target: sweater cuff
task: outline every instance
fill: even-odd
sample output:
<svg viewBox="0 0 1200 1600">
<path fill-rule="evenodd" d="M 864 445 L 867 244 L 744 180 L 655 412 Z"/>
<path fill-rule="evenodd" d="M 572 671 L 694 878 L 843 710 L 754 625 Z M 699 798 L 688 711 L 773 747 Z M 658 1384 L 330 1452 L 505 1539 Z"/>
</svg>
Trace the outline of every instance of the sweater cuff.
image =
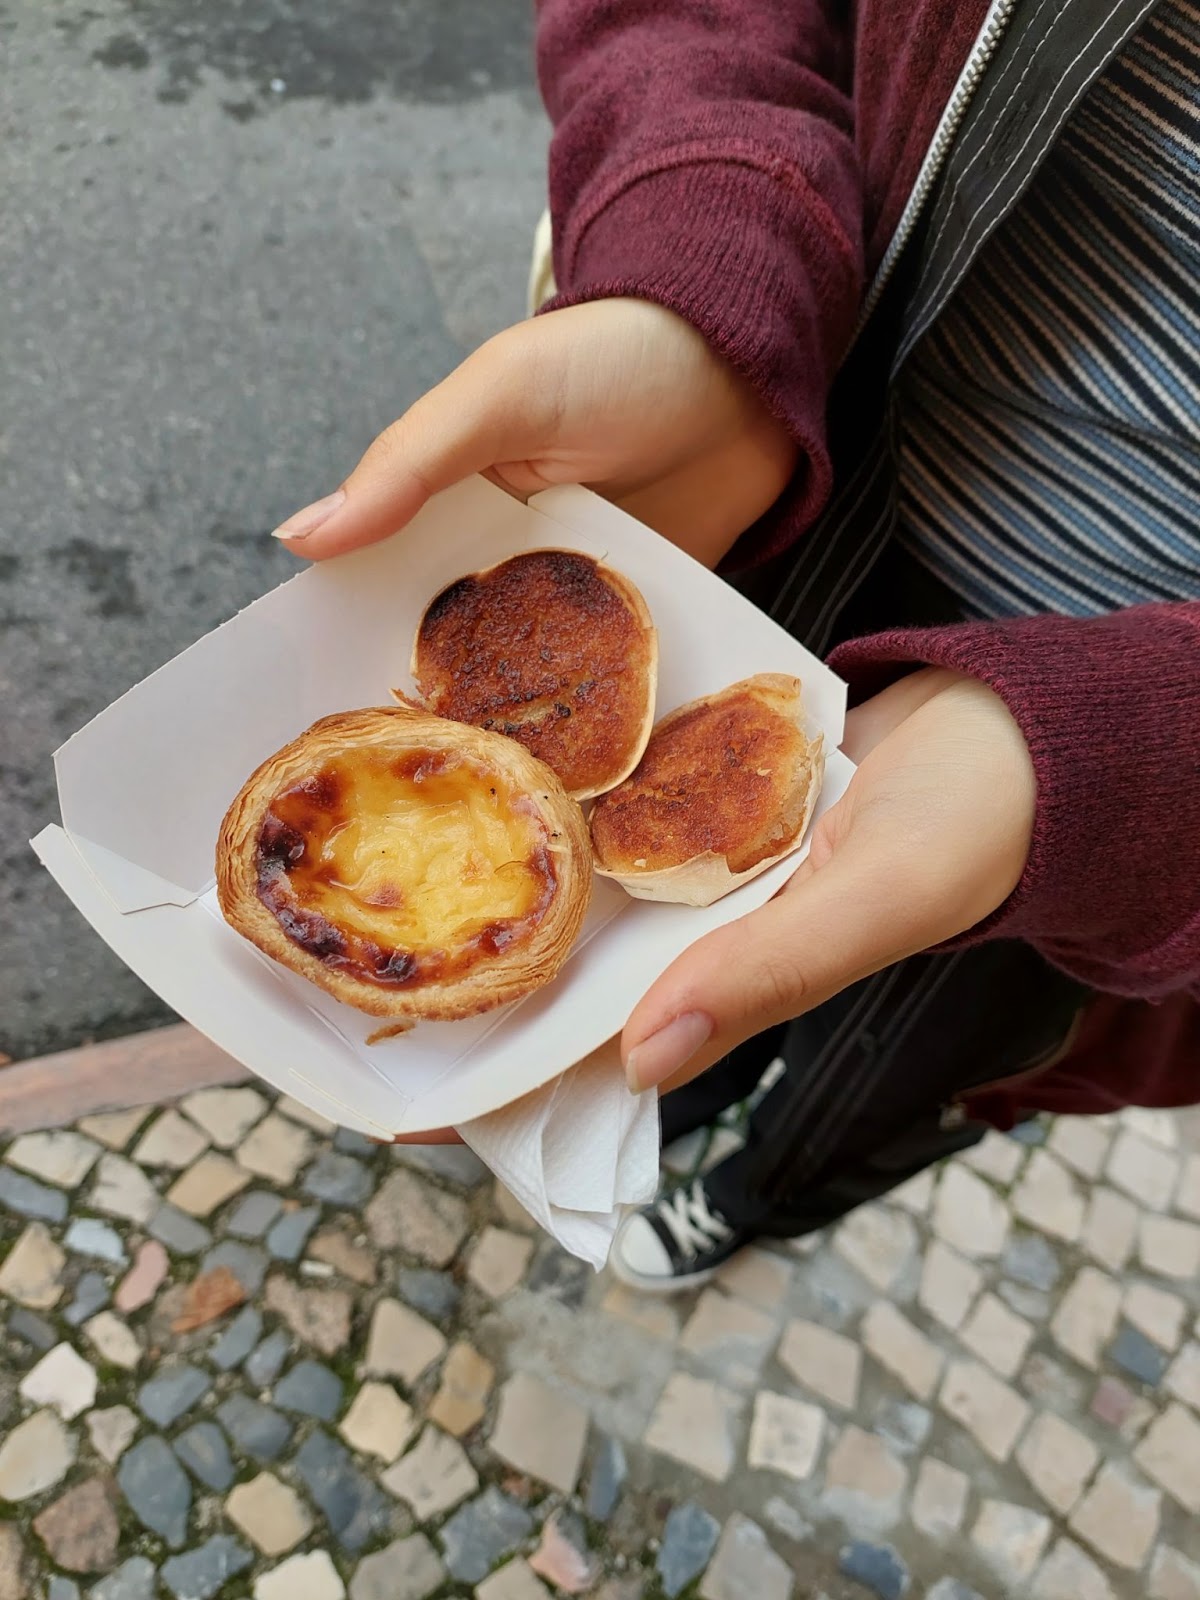
<svg viewBox="0 0 1200 1600">
<path fill-rule="evenodd" d="M 919 631 L 899 630 L 844 644 L 831 654 L 830 665 L 848 680 L 853 703 L 866 698 L 919 665 L 949 667 L 986 683 L 1004 700 L 1027 741 L 1036 774 L 1037 798 L 1032 847 L 1021 882 L 1005 904 L 960 942 L 999 937 L 1024 939 L 1037 945 L 1049 959 L 1085 983 L 1120 994 L 1152 999 L 1200 980 L 1200 605 L 1142 606 L 1086 621 L 1050 615 Z"/>
<path fill-rule="evenodd" d="M 542 310 L 549 311 L 601 298 L 628 297 L 655 302 L 683 317 L 751 384 L 799 445 L 800 455 L 791 489 L 786 530 L 771 518 L 735 546 L 738 565 L 774 554 L 815 518 L 828 499 L 832 477 L 826 434 L 826 403 L 836 366 L 851 335 L 861 284 L 859 254 L 825 201 L 797 168 L 749 151 L 742 158 L 723 141 L 718 155 L 698 148 L 676 151 L 614 181 L 589 205 L 571 217 L 565 234 L 556 238 L 555 273 L 560 292 Z"/>
</svg>

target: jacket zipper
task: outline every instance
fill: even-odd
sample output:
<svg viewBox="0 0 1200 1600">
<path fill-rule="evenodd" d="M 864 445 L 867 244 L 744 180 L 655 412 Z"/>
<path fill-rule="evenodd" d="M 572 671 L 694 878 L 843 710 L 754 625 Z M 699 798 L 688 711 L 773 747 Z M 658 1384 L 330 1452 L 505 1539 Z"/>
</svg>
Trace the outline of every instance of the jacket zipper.
<svg viewBox="0 0 1200 1600">
<path fill-rule="evenodd" d="M 921 212 L 936 182 L 974 95 L 1003 37 L 1018 0 L 992 0 L 987 15 L 940 120 L 894 233 L 865 299 L 855 332 L 856 339 L 876 306 L 902 252 L 914 231 Z"/>
</svg>

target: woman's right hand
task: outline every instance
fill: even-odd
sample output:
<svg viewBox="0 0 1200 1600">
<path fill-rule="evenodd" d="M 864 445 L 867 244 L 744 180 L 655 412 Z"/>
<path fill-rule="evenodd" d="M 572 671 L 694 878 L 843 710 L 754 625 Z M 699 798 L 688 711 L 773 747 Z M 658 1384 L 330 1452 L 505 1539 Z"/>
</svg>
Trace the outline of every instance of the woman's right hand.
<svg viewBox="0 0 1200 1600">
<path fill-rule="evenodd" d="M 585 483 L 711 567 L 784 490 L 795 464 L 797 447 L 751 386 L 682 318 L 650 302 L 616 297 L 559 310 L 513 326 L 485 344 L 377 438 L 337 492 L 297 513 L 275 532 L 297 555 L 322 560 L 383 539 L 407 525 L 430 495 L 480 471 L 521 499 L 555 484 Z"/>
</svg>

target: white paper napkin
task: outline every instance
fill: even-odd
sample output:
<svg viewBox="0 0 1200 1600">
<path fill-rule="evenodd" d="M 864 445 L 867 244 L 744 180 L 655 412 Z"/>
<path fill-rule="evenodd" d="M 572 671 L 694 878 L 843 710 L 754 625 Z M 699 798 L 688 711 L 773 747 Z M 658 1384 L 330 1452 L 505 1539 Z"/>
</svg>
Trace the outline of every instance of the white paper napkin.
<svg viewBox="0 0 1200 1600">
<path fill-rule="evenodd" d="M 458 1133 L 509 1189 L 540 1225 L 571 1253 L 589 1262 L 598 1271 L 605 1265 L 624 1208 L 650 1202 L 656 1192 L 659 1172 L 660 1128 L 656 1090 L 634 1097 L 628 1090 L 615 1038 L 545 1087 L 496 1112 L 459 1126 Z"/>
</svg>

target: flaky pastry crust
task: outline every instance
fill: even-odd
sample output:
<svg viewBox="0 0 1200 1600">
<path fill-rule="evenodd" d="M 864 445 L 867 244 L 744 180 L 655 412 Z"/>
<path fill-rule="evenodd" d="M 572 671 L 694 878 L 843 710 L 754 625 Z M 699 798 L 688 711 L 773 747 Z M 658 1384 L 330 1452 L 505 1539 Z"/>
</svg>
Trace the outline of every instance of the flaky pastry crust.
<svg viewBox="0 0 1200 1600">
<path fill-rule="evenodd" d="M 420 620 L 410 666 L 424 703 L 438 714 L 505 734 L 523 744 L 557 773 L 569 794 L 582 801 L 612 788 L 634 770 L 653 728 L 658 658 L 657 634 L 643 596 L 625 576 L 580 552 L 539 548 L 459 579 L 434 598 Z"/>
<path fill-rule="evenodd" d="M 800 680 L 779 674 L 761 674 L 676 709 L 655 727 L 640 765 L 624 783 L 596 801 L 589 822 L 598 873 L 616 880 L 635 898 L 706 906 L 768 869 L 802 844 L 825 773 L 822 739 L 805 735 Z"/>
<path fill-rule="evenodd" d="M 229 924 L 270 957 L 362 1012 L 381 1018 L 447 1020 L 469 1017 L 523 997 L 551 980 L 563 966 L 583 922 L 592 889 L 590 848 L 583 814 L 550 770 L 515 741 L 407 706 L 350 711 L 324 718 L 258 767 L 233 801 L 220 828 L 216 864 L 218 899 Z"/>
</svg>

